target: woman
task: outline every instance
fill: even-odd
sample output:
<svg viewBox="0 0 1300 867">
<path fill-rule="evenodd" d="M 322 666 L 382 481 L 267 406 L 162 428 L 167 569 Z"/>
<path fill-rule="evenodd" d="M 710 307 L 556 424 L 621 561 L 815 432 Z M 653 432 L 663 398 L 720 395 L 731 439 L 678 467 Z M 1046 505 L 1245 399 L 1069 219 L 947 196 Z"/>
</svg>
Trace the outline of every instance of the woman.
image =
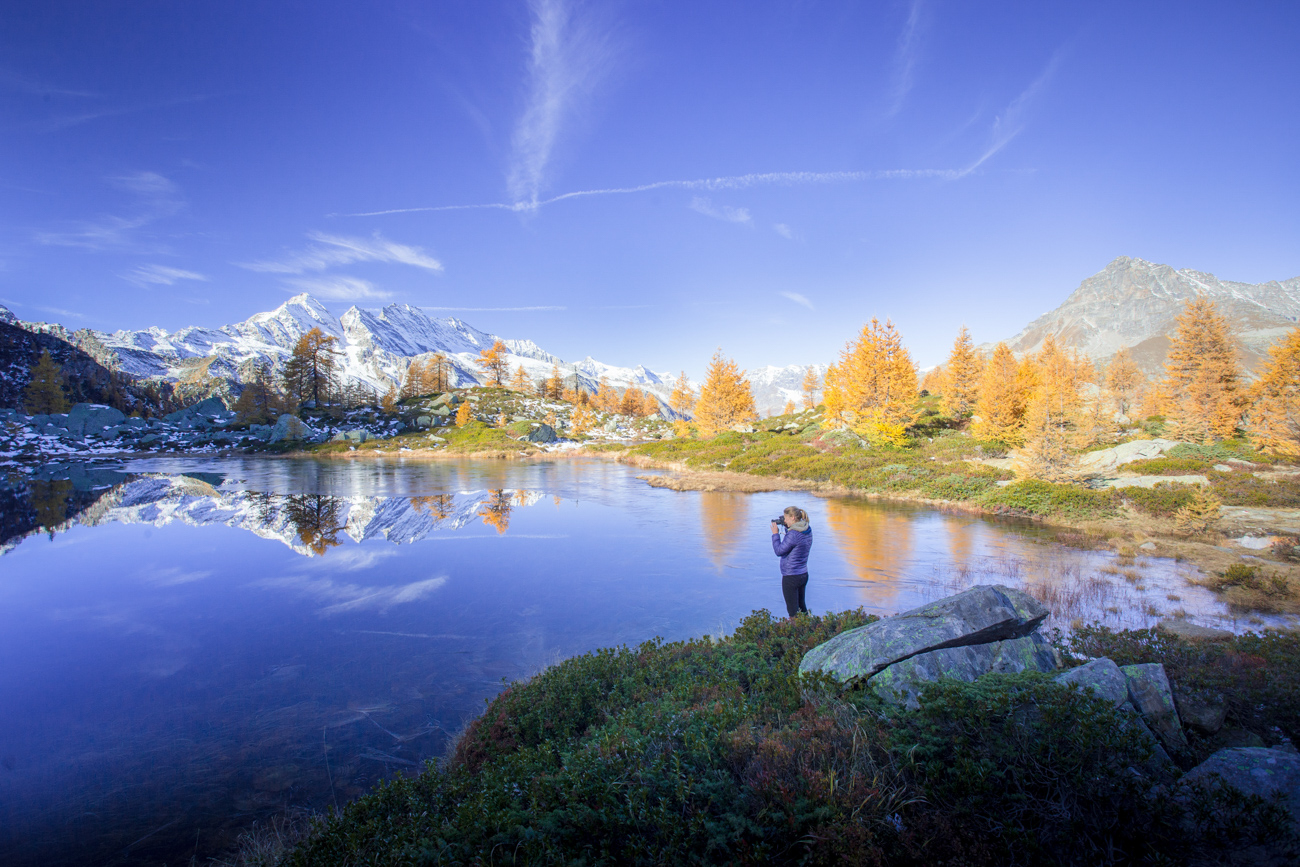
<svg viewBox="0 0 1300 867">
<path fill-rule="evenodd" d="M 775 554 L 779 557 L 782 576 L 782 588 L 789 616 L 793 618 L 798 612 L 809 613 L 805 601 L 805 591 L 808 580 L 807 561 L 812 542 L 812 536 L 807 513 L 797 507 L 787 507 L 784 511 L 780 526 L 776 521 L 771 522 L 772 541 Z M 786 530 L 784 538 L 779 535 L 778 526 Z"/>
</svg>

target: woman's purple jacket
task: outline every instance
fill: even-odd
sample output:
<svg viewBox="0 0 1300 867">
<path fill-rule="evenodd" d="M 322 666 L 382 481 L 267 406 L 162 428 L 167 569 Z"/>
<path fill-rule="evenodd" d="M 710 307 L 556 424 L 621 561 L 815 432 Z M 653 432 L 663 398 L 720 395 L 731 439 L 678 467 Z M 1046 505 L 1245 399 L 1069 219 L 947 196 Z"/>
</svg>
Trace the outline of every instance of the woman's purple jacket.
<svg viewBox="0 0 1300 867">
<path fill-rule="evenodd" d="M 780 557 L 780 568 L 782 576 L 807 574 L 807 561 L 812 542 L 811 528 L 804 530 L 787 529 L 783 540 L 779 533 L 772 533 L 772 543 L 775 554 Z"/>
</svg>

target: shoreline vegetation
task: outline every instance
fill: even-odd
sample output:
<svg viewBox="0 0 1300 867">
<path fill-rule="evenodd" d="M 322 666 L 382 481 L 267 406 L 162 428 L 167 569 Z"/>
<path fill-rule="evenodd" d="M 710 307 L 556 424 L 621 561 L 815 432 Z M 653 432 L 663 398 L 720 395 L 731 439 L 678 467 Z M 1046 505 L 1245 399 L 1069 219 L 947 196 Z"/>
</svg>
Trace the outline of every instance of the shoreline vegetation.
<svg viewBox="0 0 1300 867">
<path fill-rule="evenodd" d="M 1179 785 L 1178 776 L 1222 749 L 1274 746 L 1287 753 L 1300 733 L 1300 638 L 1276 631 L 1197 641 L 1154 630 L 1116 631 L 1089 626 L 1051 640 L 1066 669 L 1103 656 L 1121 666 L 1160 662 L 1185 713 L 1199 700 L 1224 709 L 1222 724 L 1211 734 L 1189 727 L 1184 745 L 1158 761 L 1155 742 L 1109 701 L 1036 672 L 985 675 L 973 683 L 945 679 L 923 687 L 916 708 L 886 702 L 870 688 L 797 673 L 805 653 L 839 633 L 878 620 L 860 610 L 779 620 L 762 610 L 745 619 L 732 635 L 598 650 L 557 664 L 532 678 L 511 683 L 449 745 L 447 757 L 415 776 L 395 778 L 273 846 L 281 825 L 246 836 L 249 857 L 231 856 L 229 865 L 672 863 L 801 864 L 1178 864 L 1293 863 L 1300 840 L 1286 805 L 1219 785 Z"/>
</svg>

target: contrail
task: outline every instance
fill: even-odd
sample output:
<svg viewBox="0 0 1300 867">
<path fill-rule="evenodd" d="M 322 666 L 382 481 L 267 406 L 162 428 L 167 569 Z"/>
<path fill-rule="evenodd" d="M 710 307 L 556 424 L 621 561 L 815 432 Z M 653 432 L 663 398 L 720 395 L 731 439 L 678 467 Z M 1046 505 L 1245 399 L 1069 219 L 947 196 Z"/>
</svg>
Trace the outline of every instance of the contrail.
<svg viewBox="0 0 1300 867">
<path fill-rule="evenodd" d="M 667 188 L 695 190 L 733 190 L 765 185 L 788 184 L 830 184 L 899 179 L 923 179 L 930 178 L 950 180 L 964 176 L 968 171 L 945 169 L 896 169 L 879 171 L 789 172 L 772 172 L 689 180 L 671 180 L 654 182 L 635 186 L 573 191 L 545 199 L 527 201 L 414 207 L 335 215 L 349 217 L 368 217 L 407 213 L 483 209 L 496 209 L 517 212 L 534 212 L 545 206 L 571 199 L 598 196 L 632 194 Z"/>
</svg>

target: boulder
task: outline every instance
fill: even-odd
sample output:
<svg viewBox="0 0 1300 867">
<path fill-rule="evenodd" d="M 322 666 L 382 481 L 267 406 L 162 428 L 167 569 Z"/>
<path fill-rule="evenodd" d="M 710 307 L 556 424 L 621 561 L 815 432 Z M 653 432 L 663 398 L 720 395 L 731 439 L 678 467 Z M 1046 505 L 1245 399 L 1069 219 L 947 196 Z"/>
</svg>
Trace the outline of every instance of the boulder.
<svg viewBox="0 0 1300 867">
<path fill-rule="evenodd" d="M 1056 675 L 1054 679 L 1059 683 L 1070 685 L 1082 690 L 1090 689 L 1098 697 L 1110 701 L 1115 708 L 1128 707 L 1129 700 L 1127 679 L 1117 664 L 1107 658 L 1098 658 Z"/>
<path fill-rule="evenodd" d="M 554 429 L 549 425 L 543 423 L 531 429 L 524 439 L 529 442 L 538 443 L 553 443 L 559 441 Z"/>
<path fill-rule="evenodd" d="M 1182 788 L 1213 785 L 1215 778 L 1245 794 L 1258 796 L 1270 801 L 1280 796 L 1281 803 L 1288 809 L 1294 822 L 1300 823 L 1300 755 L 1279 749 L 1259 748 L 1235 748 L 1218 751 L 1186 774 L 1179 783 Z"/>
<path fill-rule="evenodd" d="M 618 428 L 618 423 L 616 419 L 609 419 L 603 427 L 604 431 L 611 433 L 617 432 Z"/>
<path fill-rule="evenodd" d="M 1224 725 L 1228 708 L 1225 698 L 1220 694 L 1200 692 L 1196 693 L 1176 692 L 1174 696 L 1178 715 L 1183 724 L 1206 735 L 1212 735 L 1218 732 Z"/>
<path fill-rule="evenodd" d="M 368 430 L 362 429 L 355 429 L 342 432 L 343 441 L 358 443 L 365 443 L 373 438 Z"/>
<path fill-rule="evenodd" d="M 889 666 L 919 654 L 944 649 L 1017 639 L 1032 633 L 1048 615 L 1047 609 L 1022 591 L 1000 585 L 981 585 L 961 593 L 895 616 L 844 632 L 809 651 L 801 661 L 800 672 L 825 671 L 843 683 L 875 675 Z"/>
<path fill-rule="evenodd" d="M 274 443 L 286 440 L 305 440 L 314 436 L 314 431 L 295 415 L 285 413 L 280 416 L 272 429 L 267 442 Z"/>
<path fill-rule="evenodd" d="M 426 429 L 433 424 L 433 417 L 429 415 L 420 415 L 415 419 L 416 428 L 421 430 Z"/>
<path fill-rule="evenodd" d="M 1233 639 L 1234 634 L 1227 630 L 1198 625 L 1182 619 L 1164 619 L 1159 622 L 1157 627 L 1160 631 L 1168 633 L 1188 641 L 1212 641 Z"/>
<path fill-rule="evenodd" d="M 1083 454 L 1079 456 L 1078 467 L 1084 475 L 1100 475 L 1132 461 L 1157 457 L 1166 451 L 1178 445 L 1177 441 L 1162 439 L 1138 440 L 1120 444 L 1112 448 Z"/>
<path fill-rule="evenodd" d="M 1161 663 L 1148 663 L 1124 666 L 1120 669 L 1126 678 L 1129 700 L 1141 714 L 1149 727 L 1160 739 L 1167 749 L 1183 750 L 1187 748 L 1187 741 L 1181 725 L 1173 695 L 1167 676 Z"/>
<path fill-rule="evenodd" d="M 85 403 L 78 403 L 72 407 L 68 414 L 66 425 L 69 431 L 78 435 L 89 433 L 98 433 L 104 428 L 119 425 L 125 420 L 125 415 L 118 410 L 108 406 Z"/>
<path fill-rule="evenodd" d="M 919 706 L 919 696 L 925 685 L 943 678 L 971 682 L 988 673 L 1019 673 L 1027 670 L 1050 672 L 1058 667 L 1055 654 L 1049 642 L 1036 632 L 1022 638 L 977 645 L 948 648 L 922 653 L 891 665 L 869 679 L 868 684 L 882 698 L 903 704 L 913 709 Z"/>
</svg>

